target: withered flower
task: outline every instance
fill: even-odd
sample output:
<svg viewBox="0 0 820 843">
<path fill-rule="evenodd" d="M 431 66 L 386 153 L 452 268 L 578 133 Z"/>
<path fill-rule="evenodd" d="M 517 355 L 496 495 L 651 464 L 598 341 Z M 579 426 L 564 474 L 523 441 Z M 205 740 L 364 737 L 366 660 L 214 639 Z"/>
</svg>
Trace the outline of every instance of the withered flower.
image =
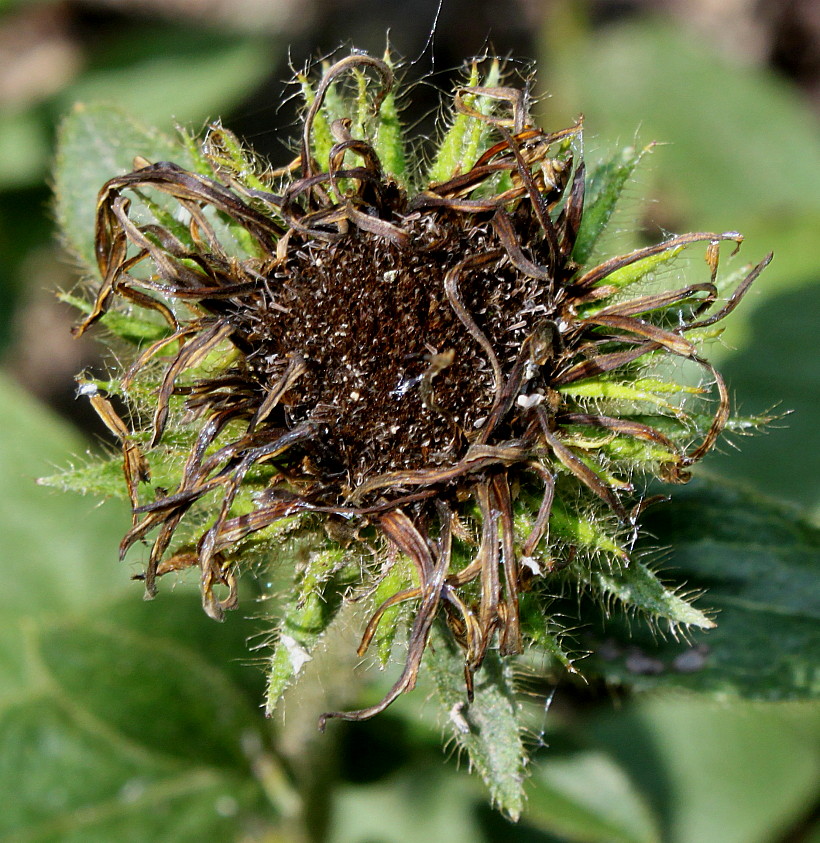
<svg viewBox="0 0 820 843">
<path fill-rule="evenodd" d="M 128 404 L 132 421 L 127 425 L 95 384 L 84 387 L 123 446 L 125 472 L 134 518 L 120 551 L 153 536 L 143 581 L 152 597 L 161 573 L 198 566 L 205 610 L 216 620 L 236 604 L 236 572 L 252 542 L 264 542 L 270 565 L 276 565 L 276 543 L 310 526 L 315 543 L 295 578 L 292 616 L 275 641 L 269 710 L 298 671 L 333 612 L 330 593 L 374 602 L 358 653 L 390 638 L 400 603 L 411 607 L 403 670 L 381 702 L 360 710 L 324 714 L 353 720 L 372 717 L 414 686 L 433 625 L 442 620 L 463 654 L 465 700 L 473 699 L 475 675 L 492 649 L 511 657 L 531 642 L 550 647 L 570 667 L 548 618 L 548 596 L 574 585 L 678 625 L 710 626 L 712 621 L 665 587 L 629 551 L 647 477 L 682 483 L 731 420 L 727 387 L 700 350 L 769 261 L 769 257 L 729 283 L 717 277 L 721 243 L 740 244 L 739 233 L 689 233 L 597 262 L 598 239 L 639 151 L 587 173 L 582 156 L 582 124 L 547 132 L 532 122 L 526 89 L 505 85 L 497 62 L 473 63 L 468 80 L 454 94 L 446 132 L 430 158 L 402 141 L 391 62 L 356 53 L 326 68 L 317 86 L 300 77 L 306 105 L 296 160 L 274 172 L 255 162 L 228 131 L 216 123 L 200 145 L 187 137 L 188 165 L 140 160 L 133 171 L 109 180 L 98 196 L 95 249 L 103 284 L 79 334 L 117 308 L 133 320 L 142 310 L 157 332 L 119 379 L 104 385 Z M 673 259 L 702 243 L 708 265 L 697 280 L 674 282 Z M 163 482 L 151 487 L 152 468 Z"/>
</svg>

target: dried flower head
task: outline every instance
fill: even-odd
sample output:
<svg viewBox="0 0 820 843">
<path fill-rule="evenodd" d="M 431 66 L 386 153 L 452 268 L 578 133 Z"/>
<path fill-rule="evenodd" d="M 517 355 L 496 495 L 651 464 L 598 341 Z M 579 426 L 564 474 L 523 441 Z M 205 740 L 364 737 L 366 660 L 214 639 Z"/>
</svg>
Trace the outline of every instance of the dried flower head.
<svg viewBox="0 0 820 843">
<path fill-rule="evenodd" d="M 411 606 L 403 670 L 381 701 L 364 709 L 323 715 L 358 720 L 373 716 L 414 686 L 433 625 L 441 619 L 461 649 L 467 700 L 473 699 L 475 675 L 492 650 L 514 656 L 530 641 L 549 648 L 571 668 L 546 615 L 550 593 L 569 587 L 588 589 L 676 625 L 712 623 L 628 554 L 646 477 L 685 483 L 691 467 L 711 449 L 731 418 L 726 385 L 700 349 L 718 322 L 734 309 L 770 258 L 740 276 L 729 294 L 717 273 L 720 246 L 742 242 L 738 233 L 688 233 L 596 263 L 596 244 L 623 183 L 643 153 L 631 151 L 588 174 L 582 156 L 581 123 L 550 133 L 532 122 L 526 89 L 505 85 L 497 62 L 474 63 L 453 96 L 445 134 L 428 161 L 402 141 L 391 62 L 356 53 L 326 68 L 317 85 L 299 77 L 306 103 L 297 158 L 281 171 L 263 168 L 217 123 L 200 144 L 187 137 L 189 167 L 144 161 L 105 184 L 98 198 L 95 248 L 103 285 L 79 333 L 117 310 L 155 332 L 120 379 L 104 386 L 129 404 L 131 423 L 124 422 L 96 383 L 86 387 L 102 417 L 122 442 L 134 523 L 121 544 L 122 553 L 153 533 L 144 582 L 150 597 L 161 573 L 198 566 L 204 607 L 217 620 L 236 603 L 236 571 L 247 549 L 269 536 L 270 565 L 284 533 L 312 527 L 314 544 L 295 580 L 296 596 L 276 640 L 269 707 L 298 672 L 337 605 L 328 595 L 365 595 L 374 605 L 358 651 L 363 654 L 374 639 L 391 645 L 399 603 Z M 705 247 L 704 277 L 659 289 L 652 282 L 689 246 Z M 163 481 L 151 487 L 152 469 Z"/>
</svg>

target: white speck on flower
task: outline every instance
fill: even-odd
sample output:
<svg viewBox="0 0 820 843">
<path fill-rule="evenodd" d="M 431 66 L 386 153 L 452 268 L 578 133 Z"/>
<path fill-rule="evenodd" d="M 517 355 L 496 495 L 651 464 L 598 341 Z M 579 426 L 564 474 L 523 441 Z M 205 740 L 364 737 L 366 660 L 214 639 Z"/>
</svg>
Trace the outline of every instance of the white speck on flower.
<svg viewBox="0 0 820 843">
<path fill-rule="evenodd" d="M 280 636 L 279 643 L 285 647 L 291 663 L 295 675 L 299 674 L 304 665 L 311 660 L 311 656 L 295 639 L 284 634 Z"/>
<path fill-rule="evenodd" d="M 464 701 L 459 701 L 454 704 L 449 711 L 448 715 L 456 730 L 462 734 L 468 734 L 470 731 L 470 727 L 462 712 L 466 704 Z"/>
<path fill-rule="evenodd" d="M 539 393 L 535 393 L 528 395 L 520 394 L 516 401 L 517 405 L 523 409 L 530 409 L 539 405 L 544 401 L 544 395 Z"/>
<path fill-rule="evenodd" d="M 542 575 L 542 570 L 535 557 L 525 556 L 520 558 L 521 564 L 526 567 L 536 576 Z"/>
<path fill-rule="evenodd" d="M 99 390 L 95 383 L 88 381 L 79 384 L 76 391 L 76 397 L 82 397 L 95 396 L 98 394 Z"/>
</svg>

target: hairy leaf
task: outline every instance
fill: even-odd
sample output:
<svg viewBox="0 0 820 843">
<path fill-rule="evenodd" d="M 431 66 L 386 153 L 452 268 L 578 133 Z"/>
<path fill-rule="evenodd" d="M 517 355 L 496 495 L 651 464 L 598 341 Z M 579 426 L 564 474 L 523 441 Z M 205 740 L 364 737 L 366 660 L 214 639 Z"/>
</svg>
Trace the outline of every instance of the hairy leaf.
<svg viewBox="0 0 820 843">
<path fill-rule="evenodd" d="M 438 692 L 439 700 L 447 720 L 445 727 L 458 748 L 466 752 L 472 766 L 484 779 L 493 802 L 512 819 L 519 819 L 523 806 L 523 787 L 526 757 L 518 720 L 518 707 L 512 682 L 510 662 L 501 661 L 495 653 L 489 654 L 475 680 L 475 698 L 469 705 L 464 699 L 463 656 L 446 637 L 436 630 L 425 658 Z"/>
<path fill-rule="evenodd" d="M 820 532 L 796 513 L 730 487 L 711 484 L 696 484 L 675 494 L 673 502 L 646 513 L 646 530 L 655 537 L 643 543 L 670 548 L 664 554 L 664 568 L 691 589 L 708 591 L 701 603 L 712 611 L 717 627 L 709 632 L 696 632 L 687 641 L 659 641 L 634 622 L 627 628 L 614 627 L 610 641 L 598 645 L 596 656 L 585 664 L 588 670 L 600 671 L 609 679 L 641 689 L 660 686 L 677 686 L 714 694 L 740 696 L 762 700 L 801 699 L 820 696 L 820 624 L 820 579 L 817 572 L 820 559 Z"/>
</svg>

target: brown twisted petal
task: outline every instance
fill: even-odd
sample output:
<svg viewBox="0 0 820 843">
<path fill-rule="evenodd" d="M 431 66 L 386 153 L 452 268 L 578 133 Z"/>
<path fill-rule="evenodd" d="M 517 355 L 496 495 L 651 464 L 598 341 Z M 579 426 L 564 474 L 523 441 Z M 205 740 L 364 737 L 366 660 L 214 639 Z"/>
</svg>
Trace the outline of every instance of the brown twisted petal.
<svg viewBox="0 0 820 843">
<path fill-rule="evenodd" d="M 773 258 L 773 253 L 769 253 L 761 262 L 756 265 L 736 289 L 723 307 L 716 313 L 704 319 L 692 323 L 686 326 L 684 330 L 690 330 L 709 326 L 723 319 L 734 310 L 748 291 L 752 284 L 771 261 Z"/>
<path fill-rule="evenodd" d="M 711 373 L 718 391 L 718 405 L 710 428 L 700 445 L 684 458 L 684 465 L 690 465 L 695 463 L 711 450 L 728 421 L 730 412 L 730 399 L 728 389 L 723 378 L 713 365 L 703 358 L 695 356 L 694 360 Z"/>
<path fill-rule="evenodd" d="M 445 576 L 450 563 L 452 537 L 449 517 L 442 518 L 442 528 L 439 544 L 438 559 L 434 562 L 423 536 L 405 515 L 405 519 L 382 519 L 383 526 L 387 526 L 389 538 L 415 562 L 419 570 L 429 570 L 429 575 L 421 581 L 421 602 L 411 629 L 405 666 L 399 678 L 391 689 L 378 704 L 358 711 L 324 713 L 319 720 L 319 730 L 323 731 L 328 719 L 337 718 L 356 721 L 368 719 L 384 710 L 399 696 L 415 686 L 419 668 L 429 635 L 441 598 Z M 441 503 L 440 509 L 445 508 Z"/>
<path fill-rule="evenodd" d="M 215 180 L 191 172 L 171 162 L 160 162 L 111 180 L 102 189 L 98 198 L 98 232 L 105 215 L 105 208 L 123 188 L 152 187 L 179 200 L 189 200 L 210 205 L 224 212 L 238 222 L 264 247 L 273 252 L 275 241 L 283 232 L 281 225 L 240 200 L 233 192 Z"/>
<path fill-rule="evenodd" d="M 420 587 L 411 587 L 400 591 L 396 593 L 382 603 L 376 610 L 369 620 L 364 631 L 363 635 L 357 650 L 357 654 L 361 657 L 365 655 L 371 643 L 377 629 L 380 621 L 386 611 L 393 606 L 409 600 L 418 598 L 422 592 Z"/>
<path fill-rule="evenodd" d="M 586 184 L 586 172 L 585 163 L 581 161 L 575 171 L 569 194 L 559 221 L 562 229 L 560 241 L 562 255 L 566 258 L 570 257 L 576 242 L 581 223 L 583 213 Z"/>
<path fill-rule="evenodd" d="M 202 571 L 200 583 L 203 600 L 203 607 L 209 616 L 218 621 L 223 620 L 225 611 L 236 608 L 238 604 L 237 584 L 235 573 L 232 566 L 225 564 L 221 557 L 215 557 L 208 566 Z M 214 585 L 223 585 L 227 587 L 229 592 L 225 599 L 219 600 L 213 593 Z"/>
<path fill-rule="evenodd" d="M 515 140 L 504 127 L 498 126 L 498 130 L 508 143 L 517 163 L 517 173 L 525 187 L 530 200 L 530 206 L 534 212 L 544 234 L 548 248 L 548 266 L 555 266 L 560 249 L 554 224 L 550 218 L 545 199 L 541 192 L 535 184 L 531 170 L 524 158 Z"/>
<path fill-rule="evenodd" d="M 608 306 L 598 310 L 595 316 L 633 316 L 672 305 L 690 298 L 696 293 L 703 292 L 708 293 L 697 308 L 708 307 L 715 299 L 717 289 L 713 283 L 697 283 L 673 291 L 640 297 Z"/>
<path fill-rule="evenodd" d="M 514 442 L 499 446 L 477 445 L 471 446 L 464 457 L 452 466 L 440 468 L 389 472 L 370 479 L 354 490 L 350 496 L 351 503 L 359 500 L 379 489 L 391 486 L 396 487 L 419 485 L 431 485 L 446 482 L 467 474 L 476 472 L 493 465 L 510 465 L 527 459 L 530 454 L 530 449 Z"/>
<path fill-rule="evenodd" d="M 195 322 L 189 324 L 173 333 L 149 345 L 128 368 L 121 381 L 122 388 L 126 390 L 130 387 L 134 378 L 147 363 L 152 358 L 166 346 L 199 332 L 203 323 Z"/>
<path fill-rule="evenodd" d="M 553 276 L 547 268 L 536 265 L 524 255 L 510 217 L 503 208 L 498 208 L 493 216 L 492 223 L 497 235 L 503 246 L 511 263 L 525 275 L 542 280 L 548 283 L 553 282 Z"/>
<path fill-rule="evenodd" d="M 456 315 L 473 338 L 481 347 L 484 352 L 493 371 L 495 396 L 495 401 L 498 402 L 503 385 L 501 367 L 492 345 L 486 336 L 478 326 L 461 300 L 458 287 L 458 279 L 466 269 L 475 269 L 497 260 L 503 253 L 499 250 L 494 250 L 483 254 L 474 255 L 463 260 L 449 270 L 445 275 L 444 286 L 449 303 Z"/>
<path fill-rule="evenodd" d="M 609 327 L 628 332 L 652 341 L 656 345 L 661 346 L 675 354 L 685 357 L 692 357 L 695 351 L 695 346 L 689 341 L 672 332 L 663 329 L 649 322 L 628 316 L 596 314 L 581 321 L 579 328 L 595 325 L 603 327 Z"/>
<path fill-rule="evenodd" d="M 617 433 L 656 443 L 675 453 L 677 448 L 668 438 L 655 428 L 635 421 L 598 415 L 581 413 L 562 413 L 557 417 L 558 424 L 574 424 L 595 426 L 611 430 Z"/>
<path fill-rule="evenodd" d="M 133 441 L 131 432 L 108 399 L 98 393 L 90 396 L 90 403 L 99 417 L 111 433 L 119 439 L 123 453 L 123 470 L 133 511 L 137 505 L 138 497 L 137 490 L 140 482 L 147 482 L 150 478 L 150 466 L 138 445 Z"/>
<path fill-rule="evenodd" d="M 530 532 L 522 546 L 522 552 L 525 557 L 531 557 L 547 532 L 555 491 L 555 483 L 553 474 L 543 465 L 537 462 L 530 462 L 527 467 L 540 475 L 544 481 L 545 489 L 538 512 Z"/>
<path fill-rule="evenodd" d="M 248 425 L 248 433 L 252 434 L 257 426 L 271 413 L 285 394 L 307 370 L 307 365 L 303 357 L 299 354 L 295 354 L 291 358 L 287 366 L 278 381 L 270 387 L 264 399 Z"/>
<path fill-rule="evenodd" d="M 500 649 L 501 655 L 514 655 L 523 652 L 523 647 L 520 626 L 518 596 L 519 570 L 514 548 L 514 532 L 512 502 L 508 480 L 505 474 L 498 474 L 493 477 L 491 488 L 494 501 L 498 508 L 501 531 L 501 554 L 505 577 L 505 607 L 503 628 L 501 634 Z"/>
<path fill-rule="evenodd" d="M 619 517 L 625 523 L 629 522 L 628 514 L 608 484 L 603 481 L 599 475 L 585 464 L 582 460 L 560 441 L 556 435 L 550 430 L 548 417 L 542 406 L 535 408 L 542 430 L 542 434 L 547 444 L 561 463 L 567 468 L 585 485 L 595 494 L 603 500 Z"/>
<path fill-rule="evenodd" d="M 523 132 L 528 118 L 527 95 L 523 89 L 498 86 L 494 87 L 471 86 L 456 89 L 453 100 L 456 111 L 478 120 L 485 122 L 497 127 L 502 126 L 510 128 L 517 134 Z M 481 96 L 509 102 L 512 109 L 512 118 L 504 118 L 491 114 L 485 114 L 469 106 L 463 99 L 462 93 L 468 93 L 475 96 Z"/>
<path fill-rule="evenodd" d="M 482 532 L 480 544 L 476 559 L 480 575 L 480 595 L 478 621 L 481 637 L 467 665 L 470 677 L 479 668 L 484 659 L 492 637 L 499 624 L 500 584 L 498 558 L 498 528 L 499 510 L 492 506 L 489 481 L 485 481 L 476 486 L 476 496 L 481 516 Z M 468 684 L 468 699 L 472 697 L 472 680 Z"/>
<path fill-rule="evenodd" d="M 645 342 L 629 350 L 607 353 L 598 355 L 561 371 L 554 375 L 551 382 L 553 386 L 557 387 L 615 370 L 639 358 L 645 354 L 658 350 L 661 346 L 654 342 Z"/>
<path fill-rule="evenodd" d="M 393 87 L 394 77 L 392 70 L 386 62 L 363 54 L 356 54 L 344 58 L 337 62 L 325 72 L 312 102 L 304 119 L 300 157 L 301 170 L 304 176 L 309 176 L 313 174 L 310 152 L 311 143 L 310 139 L 315 119 L 323 103 L 329 89 L 337 77 L 351 69 L 362 66 L 371 66 L 382 76 L 382 88 L 374 101 L 373 108 L 374 114 L 378 113 L 382 103 Z"/>
<path fill-rule="evenodd" d="M 218 345 L 229 337 L 234 329 L 230 323 L 217 321 L 184 344 L 172 362 L 168 365 L 158 392 L 153 424 L 153 435 L 149 447 L 154 447 L 161 437 L 167 422 L 170 398 L 173 391 L 176 378 L 187 368 L 196 366 Z"/>
<path fill-rule="evenodd" d="M 488 164 L 476 165 L 466 172 L 458 174 L 447 181 L 433 184 L 410 201 L 411 209 L 417 199 L 426 197 L 447 198 L 454 198 L 466 195 L 493 175 L 500 172 L 508 172 L 516 168 L 515 159 L 504 159 Z"/>
<path fill-rule="evenodd" d="M 215 544 L 221 530 L 247 471 L 255 464 L 280 456 L 296 445 L 313 437 L 314 433 L 312 425 L 308 423 L 303 423 L 264 444 L 254 448 L 243 455 L 238 465 L 233 469 L 226 484 L 220 511 L 214 523 L 202 537 L 198 545 L 201 563 L 205 564 L 215 550 Z"/>
</svg>

